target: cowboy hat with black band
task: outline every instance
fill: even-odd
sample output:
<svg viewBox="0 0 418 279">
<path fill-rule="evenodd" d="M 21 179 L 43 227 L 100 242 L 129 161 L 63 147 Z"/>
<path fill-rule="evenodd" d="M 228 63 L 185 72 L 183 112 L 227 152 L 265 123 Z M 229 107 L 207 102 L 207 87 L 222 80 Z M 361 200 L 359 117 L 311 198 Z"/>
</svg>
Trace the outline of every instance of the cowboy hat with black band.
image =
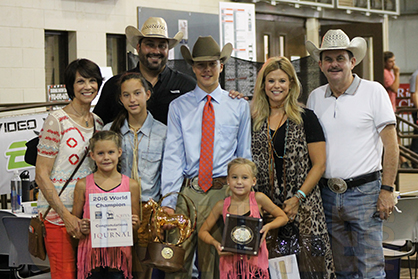
<svg viewBox="0 0 418 279">
<path fill-rule="evenodd" d="M 192 53 L 190 51 L 188 47 L 184 45 L 181 46 L 181 52 L 183 57 L 188 64 L 193 65 L 194 62 L 203 61 L 211 61 L 220 60 L 221 63 L 224 63 L 230 58 L 233 48 L 231 43 L 227 43 L 221 50 L 217 42 L 210 36 L 203 37 L 199 35 L 199 37 L 194 45 Z"/>
<path fill-rule="evenodd" d="M 323 38 L 322 43 L 320 48 L 317 48 L 311 41 L 307 41 L 306 46 L 307 50 L 315 61 L 319 62 L 320 58 L 320 53 L 324 51 L 331 50 L 346 50 L 351 52 L 356 59 L 356 66 L 362 61 L 365 56 L 367 49 L 367 44 L 364 38 L 358 37 L 354 38 L 350 41 L 348 36 L 340 29 L 332 29 L 327 31 Z"/>
<path fill-rule="evenodd" d="M 142 26 L 141 31 L 132 26 L 127 26 L 125 30 L 125 34 L 129 43 L 135 48 L 136 48 L 139 42 L 143 38 L 153 38 L 168 39 L 169 49 L 171 49 L 177 45 L 183 37 L 183 33 L 180 31 L 172 38 L 168 38 L 168 29 L 166 21 L 160 17 L 151 17 L 146 20 Z"/>
</svg>

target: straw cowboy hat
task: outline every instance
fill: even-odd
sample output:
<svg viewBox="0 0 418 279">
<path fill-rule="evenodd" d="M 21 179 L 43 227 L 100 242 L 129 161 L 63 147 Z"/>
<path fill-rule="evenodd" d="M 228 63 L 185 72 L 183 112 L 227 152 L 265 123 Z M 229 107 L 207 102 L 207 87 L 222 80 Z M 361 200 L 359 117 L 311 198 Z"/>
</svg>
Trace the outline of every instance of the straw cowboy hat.
<svg viewBox="0 0 418 279">
<path fill-rule="evenodd" d="M 136 48 L 138 43 L 140 39 L 145 38 L 162 38 L 168 40 L 169 48 L 170 49 L 176 46 L 180 41 L 183 37 L 183 33 L 180 31 L 172 38 L 168 38 L 168 29 L 166 21 L 160 17 L 151 17 L 146 20 L 142 26 L 141 31 L 132 26 L 126 26 L 125 32 L 127 39 L 132 47 Z"/>
<path fill-rule="evenodd" d="M 353 53 L 353 55 L 356 59 L 356 66 L 362 61 L 365 56 L 367 48 L 367 43 L 363 38 L 359 37 L 355 37 L 350 41 L 348 36 L 340 29 L 331 29 L 324 35 L 321 46 L 322 47 L 318 48 L 310 41 L 306 41 L 306 46 L 307 50 L 317 63 L 320 59 L 320 52 L 328 50 L 347 50 Z"/>
<path fill-rule="evenodd" d="M 220 47 L 216 41 L 210 36 L 203 37 L 199 35 L 199 37 L 194 45 L 192 53 L 190 51 L 188 47 L 184 45 L 181 46 L 181 53 L 186 62 L 191 65 L 196 61 L 209 61 L 220 60 L 223 64 L 230 58 L 233 48 L 231 43 L 227 43 L 220 51 Z"/>
</svg>

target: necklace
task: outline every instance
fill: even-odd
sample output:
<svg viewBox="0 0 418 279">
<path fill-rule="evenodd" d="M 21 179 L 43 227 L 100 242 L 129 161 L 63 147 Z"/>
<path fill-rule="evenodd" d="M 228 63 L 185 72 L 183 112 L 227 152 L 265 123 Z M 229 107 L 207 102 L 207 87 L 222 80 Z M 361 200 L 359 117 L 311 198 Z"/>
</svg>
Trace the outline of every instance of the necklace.
<svg viewBox="0 0 418 279">
<path fill-rule="evenodd" d="M 268 117 L 267 122 L 267 126 L 268 124 L 267 131 L 268 142 L 269 154 L 269 171 L 271 190 L 271 195 L 273 198 L 274 192 L 274 180 L 275 164 L 275 160 L 274 158 L 275 156 L 280 159 L 283 159 L 283 172 L 285 173 L 286 171 L 284 158 L 285 156 L 287 140 L 288 124 L 288 120 L 285 122 L 287 123 L 286 128 L 284 143 L 284 152 L 283 156 L 279 156 L 276 151 L 274 147 L 274 139 L 275 135 L 279 129 L 284 117 L 286 113 L 284 113 L 278 124 L 276 129 L 273 134 L 274 135 L 271 135 L 270 130 L 270 122 Z M 285 175 L 283 181 L 285 182 Z M 287 192 L 285 188 L 284 187 L 285 192 Z"/>
<path fill-rule="evenodd" d="M 279 122 L 278 123 L 276 128 L 273 134 L 270 139 L 269 144 L 271 144 L 273 147 L 273 140 L 277 131 L 278 131 L 281 125 L 281 123 L 283 120 L 286 114 L 286 112 L 284 112 Z M 268 129 L 272 129 L 270 127 L 270 123 L 269 118 L 267 119 L 268 123 Z M 268 133 L 269 135 L 271 134 L 269 133 Z"/>
<path fill-rule="evenodd" d="M 284 107 L 284 104 L 280 104 L 282 105 L 272 106 L 270 104 L 270 107 L 271 109 L 275 109 Z"/>
<path fill-rule="evenodd" d="M 90 112 L 89 114 L 88 112 L 88 116 L 89 118 L 86 120 L 81 113 L 78 112 L 73 105 L 72 101 L 71 104 L 71 106 L 75 113 L 76 112 L 80 117 L 84 118 L 82 119 L 86 121 L 85 122 L 86 127 L 90 127 L 89 126 Z"/>
</svg>

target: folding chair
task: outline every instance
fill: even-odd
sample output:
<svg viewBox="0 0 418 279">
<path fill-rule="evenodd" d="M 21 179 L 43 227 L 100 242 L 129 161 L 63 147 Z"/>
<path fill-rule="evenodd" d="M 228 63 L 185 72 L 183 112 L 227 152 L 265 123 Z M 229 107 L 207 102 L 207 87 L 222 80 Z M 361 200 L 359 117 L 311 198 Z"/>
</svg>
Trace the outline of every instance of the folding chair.
<svg viewBox="0 0 418 279">
<path fill-rule="evenodd" d="M 400 259 L 404 257 L 408 257 L 410 276 L 412 279 L 412 273 L 410 261 L 410 257 L 416 253 L 416 249 L 418 242 L 418 236 L 416 232 L 417 228 L 416 224 L 418 220 L 418 197 L 405 198 L 407 197 L 398 200 L 397 206 L 401 213 L 394 210 L 390 218 L 383 223 L 383 243 L 385 259 L 389 260 Z M 415 279 L 416 275 L 417 270 L 415 270 Z"/>
<path fill-rule="evenodd" d="M 10 247 L 9 240 L 4 226 L 2 222 L 0 222 L 0 251 L 0 255 L 9 255 Z M 12 217 L 10 216 L 15 216 L 14 214 L 8 211 L 0 210 L 0 221 L 3 217 L 7 216 Z"/>
<path fill-rule="evenodd" d="M 8 272 L 10 275 L 10 268 L 8 267 L 8 263 L 10 248 L 10 243 L 4 226 L 1 220 L 4 216 L 15 216 L 12 212 L 3 210 L 0 210 L 0 255 L 2 255 L 1 259 L 2 259 L 0 271 L 3 272 Z"/>
<path fill-rule="evenodd" d="M 30 218 L 25 218 L 14 216 L 12 217 L 3 217 L 2 221 L 6 230 L 8 238 L 10 242 L 9 265 L 15 276 L 15 278 L 22 278 L 19 273 L 19 271 L 23 265 L 37 266 L 39 269 L 36 274 L 32 271 L 28 272 L 33 275 L 25 278 L 42 279 L 50 279 L 51 275 L 49 272 L 45 273 L 45 269 L 49 271 L 49 261 L 46 259 L 45 261 L 35 258 L 31 256 L 28 250 L 28 231 L 30 222 Z"/>
</svg>

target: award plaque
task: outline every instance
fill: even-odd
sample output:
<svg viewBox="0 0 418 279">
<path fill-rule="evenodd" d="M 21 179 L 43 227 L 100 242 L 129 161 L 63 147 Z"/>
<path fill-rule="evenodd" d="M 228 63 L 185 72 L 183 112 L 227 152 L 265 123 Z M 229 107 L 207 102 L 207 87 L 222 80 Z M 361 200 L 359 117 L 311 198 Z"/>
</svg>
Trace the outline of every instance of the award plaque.
<svg viewBox="0 0 418 279">
<path fill-rule="evenodd" d="M 242 254 L 254 255 L 254 256 L 258 254 L 260 243 L 260 231 L 263 224 L 263 219 L 259 218 L 250 217 L 227 214 L 225 220 L 225 225 L 223 233 L 222 245 L 222 250 L 226 252 L 230 252 Z"/>
</svg>

